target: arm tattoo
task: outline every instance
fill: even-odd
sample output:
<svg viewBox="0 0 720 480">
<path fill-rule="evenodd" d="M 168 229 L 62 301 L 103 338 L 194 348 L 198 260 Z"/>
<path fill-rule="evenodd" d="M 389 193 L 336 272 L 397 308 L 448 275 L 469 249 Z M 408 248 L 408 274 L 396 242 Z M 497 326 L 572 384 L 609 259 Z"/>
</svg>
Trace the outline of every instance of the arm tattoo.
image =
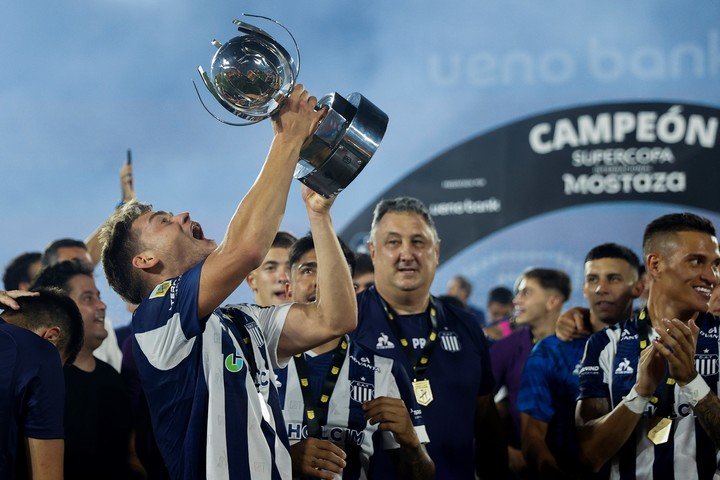
<svg viewBox="0 0 720 480">
<path fill-rule="evenodd" d="M 718 448 L 720 445 L 720 400 L 715 394 L 711 392 L 702 399 L 697 404 L 693 409 L 704 430 L 713 441 Z"/>
<path fill-rule="evenodd" d="M 424 445 L 421 445 L 417 448 L 401 446 L 398 450 L 397 455 L 397 468 L 399 478 L 406 478 L 416 480 L 431 480 L 435 478 L 435 469 L 434 464 L 426 452 Z"/>
</svg>

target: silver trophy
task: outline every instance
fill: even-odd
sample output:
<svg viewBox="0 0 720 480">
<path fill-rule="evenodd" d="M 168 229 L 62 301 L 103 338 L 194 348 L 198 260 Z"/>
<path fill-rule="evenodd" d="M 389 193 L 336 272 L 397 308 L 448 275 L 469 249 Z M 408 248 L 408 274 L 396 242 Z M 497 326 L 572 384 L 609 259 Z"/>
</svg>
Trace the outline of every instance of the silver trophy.
<svg viewBox="0 0 720 480">
<path fill-rule="evenodd" d="M 286 49 L 264 30 L 236 19 L 232 21 L 242 33 L 223 44 L 214 39 L 212 43 L 217 49 L 213 57 L 209 76 L 200 66 L 198 69 L 204 84 L 217 101 L 231 113 L 245 120 L 241 123 L 228 122 L 213 114 L 204 103 L 196 86 L 196 91 L 205 109 L 216 119 L 225 124 L 236 126 L 251 125 L 272 116 L 295 86 L 300 70 L 300 52 L 295 39 L 287 28 L 274 20 L 263 16 L 243 14 L 248 17 L 260 18 L 274 23 L 286 31 L 294 44 L 297 60 L 290 55 Z M 335 92 L 320 98 L 316 110 L 327 106 L 327 113 L 302 151 L 293 176 L 326 198 L 330 198 L 342 191 L 362 170 L 376 151 L 386 131 L 388 120 L 387 115 L 359 93 L 352 93 L 346 98 Z"/>
</svg>

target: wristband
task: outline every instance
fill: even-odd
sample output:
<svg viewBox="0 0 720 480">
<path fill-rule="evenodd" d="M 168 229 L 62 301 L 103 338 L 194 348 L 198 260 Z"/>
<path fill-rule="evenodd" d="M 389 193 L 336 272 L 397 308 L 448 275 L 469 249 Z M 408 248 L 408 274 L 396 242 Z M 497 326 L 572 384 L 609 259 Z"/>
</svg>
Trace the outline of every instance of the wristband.
<svg viewBox="0 0 720 480">
<path fill-rule="evenodd" d="M 628 394 L 624 397 L 623 402 L 626 407 L 632 412 L 638 414 L 643 414 L 650 400 L 650 397 L 646 397 L 639 395 L 634 386 Z"/>
<path fill-rule="evenodd" d="M 711 392 L 710 388 L 700 374 L 697 374 L 695 378 L 684 386 L 679 386 L 680 390 L 693 408 L 706 396 Z"/>
</svg>

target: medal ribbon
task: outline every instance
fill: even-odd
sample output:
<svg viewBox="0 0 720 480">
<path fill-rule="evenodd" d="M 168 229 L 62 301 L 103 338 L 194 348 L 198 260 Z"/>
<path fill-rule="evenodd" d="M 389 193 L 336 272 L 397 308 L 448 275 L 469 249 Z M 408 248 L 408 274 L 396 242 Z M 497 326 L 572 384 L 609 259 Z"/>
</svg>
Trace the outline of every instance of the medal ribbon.
<svg viewBox="0 0 720 480">
<path fill-rule="evenodd" d="M 665 386 L 661 393 L 659 398 L 655 395 L 651 397 L 651 401 L 656 407 L 655 416 L 661 418 L 665 417 L 670 418 L 673 413 L 675 382 L 673 378 L 668 376 Z M 644 307 L 639 314 L 637 321 L 641 352 L 650 346 L 650 338 L 651 321 L 646 307 Z"/>
<path fill-rule="evenodd" d="M 430 329 L 429 335 L 418 359 L 413 363 L 413 349 L 405 335 L 403 335 L 396 321 L 397 313 L 386 303 L 382 297 L 378 296 L 388 319 L 388 322 L 396 338 L 398 338 L 417 379 L 421 380 L 425 378 L 425 373 L 429 365 L 430 359 L 433 353 L 437 343 L 438 334 L 437 329 L 437 310 L 431 296 L 426 313 L 429 315 Z"/>
<path fill-rule="evenodd" d="M 304 423 L 308 428 L 308 437 L 322 438 L 322 427 L 326 425 L 329 407 L 329 402 L 337 382 L 339 374 L 345 359 L 348 348 L 348 339 L 345 335 L 339 342 L 337 347 L 334 350 L 330 369 L 325 378 L 318 403 L 317 405 L 313 397 L 309 380 L 309 368 L 303 353 L 294 356 L 296 368 L 300 381 L 301 390 L 304 403 Z"/>
<path fill-rule="evenodd" d="M 247 328 L 244 324 L 240 324 L 239 322 L 235 322 L 241 333 L 242 340 L 241 349 L 242 349 L 244 358 L 248 366 L 248 370 L 258 393 L 260 392 L 260 379 L 259 370 L 252 345 L 251 341 L 251 337 Z"/>
</svg>

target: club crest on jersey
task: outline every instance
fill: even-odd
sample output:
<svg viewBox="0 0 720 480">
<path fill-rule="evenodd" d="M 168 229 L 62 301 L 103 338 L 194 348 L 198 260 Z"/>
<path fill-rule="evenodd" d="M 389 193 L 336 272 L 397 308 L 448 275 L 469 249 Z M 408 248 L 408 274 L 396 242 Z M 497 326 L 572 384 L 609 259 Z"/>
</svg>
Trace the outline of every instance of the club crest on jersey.
<svg viewBox="0 0 720 480">
<path fill-rule="evenodd" d="M 461 347 L 458 336 L 452 331 L 440 331 L 439 334 L 442 349 L 449 352 L 457 352 L 461 350 Z"/>
<path fill-rule="evenodd" d="M 695 355 L 695 365 L 696 369 L 700 374 L 704 376 L 708 376 L 717 374 L 719 370 L 718 365 L 719 356 L 715 354 L 708 354 L 709 350 L 705 349 L 704 353 L 698 354 Z"/>
<path fill-rule="evenodd" d="M 632 374 L 634 373 L 634 369 L 630 366 L 630 362 L 627 358 L 623 358 L 623 361 L 619 363 L 617 369 L 615 370 L 615 374 L 618 375 L 627 375 Z"/>
<path fill-rule="evenodd" d="M 232 354 L 227 355 L 225 359 L 225 367 L 229 372 L 234 373 L 238 372 L 243 368 L 244 362 L 243 358 L 239 355 L 235 353 L 230 353 Z"/>
<path fill-rule="evenodd" d="M 361 377 L 361 381 L 350 381 L 350 395 L 351 399 L 359 403 L 362 403 L 374 399 L 374 385 L 366 382 L 364 377 Z"/>
<path fill-rule="evenodd" d="M 255 322 L 245 324 L 245 327 L 252 339 L 253 344 L 259 348 L 265 344 L 263 335 L 260 329 Z"/>
<path fill-rule="evenodd" d="M 155 287 L 151 293 L 149 297 L 151 299 L 164 297 L 170 290 L 171 285 L 173 281 L 169 280 L 163 282 Z"/>
<path fill-rule="evenodd" d="M 377 342 L 376 347 L 378 349 L 390 349 L 395 348 L 395 346 L 393 342 L 389 340 L 389 339 L 388 335 L 383 332 L 381 332 Z"/>
</svg>

